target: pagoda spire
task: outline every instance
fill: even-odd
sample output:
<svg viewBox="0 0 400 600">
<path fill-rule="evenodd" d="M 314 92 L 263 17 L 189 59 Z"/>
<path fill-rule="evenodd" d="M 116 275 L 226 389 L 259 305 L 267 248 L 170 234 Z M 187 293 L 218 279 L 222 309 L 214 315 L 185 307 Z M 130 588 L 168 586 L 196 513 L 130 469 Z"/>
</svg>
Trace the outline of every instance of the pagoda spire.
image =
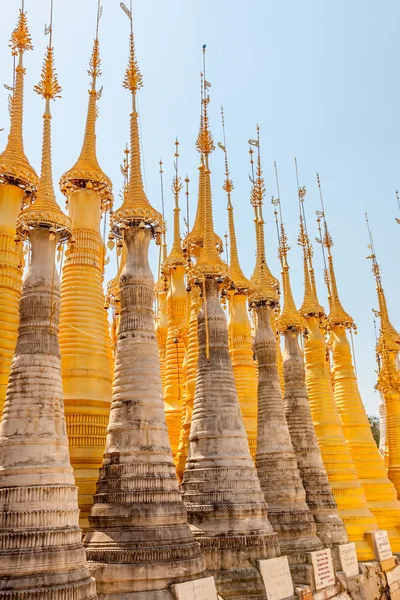
<svg viewBox="0 0 400 600">
<path fill-rule="evenodd" d="M 251 180 L 253 184 L 252 190 L 251 201 L 255 215 L 254 219 L 256 231 L 256 242 L 257 246 L 256 257 L 256 265 L 251 279 L 252 287 L 260 291 L 263 289 L 270 297 L 278 298 L 279 282 L 277 278 L 272 275 L 266 260 L 264 228 L 265 223 L 263 217 L 263 203 L 265 195 L 265 185 L 261 161 L 260 140 L 260 129 L 257 124 L 257 138 L 254 140 L 249 140 L 250 147 L 249 151 L 252 174 Z M 257 166 L 254 174 L 253 145 L 257 148 Z M 260 277 L 260 283 L 256 282 L 258 277 Z"/>
<path fill-rule="evenodd" d="M 174 166 L 175 170 L 175 174 L 172 185 L 172 189 L 174 196 L 175 203 L 174 210 L 173 243 L 169 254 L 167 258 L 163 260 L 163 270 L 179 266 L 183 266 L 187 263 L 183 253 L 181 240 L 180 227 L 180 214 L 179 199 L 180 193 L 183 187 L 182 181 L 178 171 L 179 149 L 179 142 L 176 138 L 175 145 Z"/>
<path fill-rule="evenodd" d="M 372 260 L 372 271 L 375 279 L 378 298 L 379 312 L 378 310 L 381 323 L 381 329 L 379 338 L 377 344 L 377 351 L 380 352 L 384 344 L 386 350 L 398 353 L 400 350 L 400 335 L 391 323 L 388 310 L 386 298 L 382 283 L 381 270 L 377 260 L 374 243 L 370 227 L 367 213 L 365 213 L 366 222 L 369 236 L 369 249 L 371 250 L 371 254 L 368 258 Z"/>
<path fill-rule="evenodd" d="M 186 262 L 181 246 L 180 229 L 180 219 L 179 196 L 183 186 L 179 173 L 178 163 L 179 159 L 179 142 L 176 138 L 174 160 L 175 173 L 172 185 L 175 203 L 174 212 L 174 220 L 173 243 L 170 253 L 162 265 L 162 269 L 167 279 L 169 288 L 166 300 L 167 314 L 168 318 L 167 323 L 168 328 L 166 342 L 164 393 L 164 407 L 172 452 L 175 459 L 178 449 L 182 417 L 184 388 L 183 365 L 185 354 L 185 345 L 180 330 L 185 314 L 187 306 L 187 295 L 185 282 Z"/>
<path fill-rule="evenodd" d="M 305 318 L 307 325 L 307 335 L 304 340 L 304 352 L 306 375 L 306 383 L 312 417 L 323 461 L 338 509 L 339 515 L 343 521 L 350 541 L 355 542 L 358 560 L 370 560 L 373 555 L 371 547 L 365 537 L 365 532 L 377 528 L 375 520 L 368 508 L 365 493 L 360 483 L 345 437 L 333 393 L 331 372 L 326 350 L 325 333 L 321 327 L 325 315 L 323 307 L 319 304 L 315 286 L 315 281 L 312 261 L 313 251 L 307 231 L 304 201 L 306 191 L 305 187 L 301 188 L 298 181 L 299 217 L 300 222 L 298 244 L 303 248 L 304 276 L 304 300 L 299 312 Z"/>
<path fill-rule="evenodd" d="M 243 574 L 246 573 L 246 591 L 251 595 L 265 600 L 265 589 L 254 566 L 257 559 L 272 558 L 279 554 L 278 540 L 268 520 L 267 508 L 252 459 L 241 412 L 229 347 L 227 320 L 220 303 L 219 286 L 229 278 L 228 267 L 220 258 L 216 248 L 213 224 L 209 156 L 214 146 L 209 126 L 207 109 L 209 101 L 207 90 L 210 86 L 204 76 L 203 111 L 203 124 L 197 144 L 198 150 L 204 155 L 205 173 L 205 221 L 204 244 L 198 261 L 193 269 L 194 284 L 200 287 L 203 297 L 203 304 L 198 315 L 198 354 L 194 404 L 189 440 L 189 449 L 182 484 L 183 498 L 188 511 L 188 519 L 204 553 L 207 572 L 215 576 L 218 593 L 222 596 L 243 597 Z M 188 356 L 188 372 L 190 362 L 196 351 L 194 347 Z M 205 46 L 202 55 L 205 59 Z"/>
<path fill-rule="evenodd" d="M 308 316 L 322 317 L 325 313 L 324 309 L 319 303 L 316 287 L 313 265 L 313 249 L 307 232 L 304 208 L 304 199 L 306 192 L 306 187 L 300 188 L 298 185 L 299 209 L 299 228 L 298 245 L 302 247 L 303 251 L 304 281 L 304 293 L 303 302 L 299 310 L 300 314 L 305 317 Z"/>
<path fill-rule="evenodd" d="M 211 172 L 209 166 L 209 156 L 214 151 L 215 147 L 211 131 L 209 127 L 208 106 L 210 99 L 207 91 L 209 87 L 204 74 L 203 96 L 202 103 L 203 112 L 202 117 L 202 123 L 197 142 L 197 148 L 204 158 L 204 241 L 198 262 L 194 265 L 193 272 L 195 276 L 227 276 L 228 272 L 228 265 L 221 259 L 217 249 L 213 221 L 212 195 L 211 186 Z M 203 46 L 203 56 L 205 57 L 206 46 Z"/>
<path fill-rule="evenodd" d="M 304 361 L 299 344 L 299 335 L 307 329 L 306 321 L 296 308 L 291 288 L 288 259 L 289 246 L 283 222 L 280 197 L 273 201 L 279 242 L 278 252 L 282 268 L 283 290 L 283 306 L 277 322 L 278 330 L 284 337 L 284 354 L 283 359 L 284 381 L 284 402 L 286 417 L 302 480 L 306 493 L 306 499 L 315 519 L 318 537 L 326 547 L 331 547 L 347 542 L 347 535 L 344 525 L 337 512 L 337 508 L 327 475 L 313 424 L 306 385 Z M 278 182 L 276 163 L 275 165 L 276 176 Z"/>
<path fill-rule="evenodd" d="M 70 238 L 70 222 L 56 204 L 51 176 L 50 133 L 50 100 L 55 99 L 61 90 L 56 78 L 50 37 L 40 83 L 34 88 L 45 100 L 42 170 L 36 199 L 32 206 L 22 212 L 18 220 L 18 236 L 30 241 L 30 260 L 23 282 L 20 303 L 20 323 L 16 348 L 11 367 L 5 406 L 0 426 L 0 452 L 2 459 L 0 478 L 0 520 L 3 524 L 0 548 L 0 597 L 44 597 L 60 600 L 67 598 L 96 599 L 95 581 L 89 576 L 78 518 L 77 492 L 71 468 L 64 411 L 58 331 L 60 304 L 60 284 L 55 262 L 56 243 Z M 16 568 L 14 553 L 9 550 L 10 546 L 18 549 L 18 568 Z M 43 509 L 38 519 L 38 505 Z"/>
<path fill-rule="evenodd" d="M 377 356 L 379 360 L 380 366 L 376 388 L 383 395 L 385 406 L 387 458 L 388 476 L 396 488 L 398 496 L 400 495 L 400 376 L 397 366 L 398 354 L 400 350 L 400 337 L 390 321 L 385 295 L 382 284 L 381 271 L 376 256 L 375 247 L 367 213 L 365 215 L 369 238 L 369 247 L 371 254 L 368 258 L 372 260 L 372 269 L 375 279 L 379 305 L 379 314 L 381 325 L 379 338 L 376 347 Z"/>
<path fill-rule="evenodd" d="M 354 368 L 352 354 L 346 332 L 347 329 L 355 329 L 354 321 L 343 308 L 340 302 L 333 264 L 332 251 L 333 242 L 328 229 L 322 195 L 320 179 L 317 174 L 317 180 L 320 193 L 322 210 L 317 216 L 323 219 L 324 232 L 323 243 L 328 252 L 328 264 L 329 280 L 327 281 L 328 291 L 331 297 L 331 308 L 325 326 L 330 335 L 332 358 L 335 402 L 339 412 L 344 434 L 361 484 L 365 492 L 368 507 L 375 518 L 379 528 L 387 530 L 393 551 L 400 547 L 400 536 L 398 527 L 400 523 L 400 504 L 395 487 L 388 477 L 383 459 L 375 442 L 359 390 Z"/>
<path fill-rule="evenodd" d="M 41 171 L 37 191 L 30 205 L 22 211 L 17 221 L 17 228 L 31 228 L 45 226 L 53 228 L 61 240 L 68 238 L 70 234 L 71 224 L 70 220 L 61 210 L 56 200 L 53 181 L 52 168 L 51 139 L 51 119 L 50 102 L 60 97 L 61 88 L 59 84 L 54 65 L 54 49 L 52 45 L 52 33 L 50 24 L 50 39 L 48 45 L 39 83 L 34 86 L 34 91 L 45 99 L 45 111 L 43 115 L 43 125 Z"/>
<path fill-rule="evenodd" d="M 28 29 L 28 25 L 26 13 L 24 9 L 24 2 L 22 2 L 22 8 L 20 9 L 18 23 L 11 36 L 10 45 L 13 57 L 18 57 L 18 63 L 15 69 L 15 77 L 11 108 L 11 118 L 10 129 L 6 148 L 0 156 L 0 182 L 8 182 L 23 188 L 35 189 L 38 182 L 37 174 L 30 164 L 24 152 L 23 135 L 23 110 L 24 78 L 26 71 L 23 65 L 23 57 L 25 52 L 33 49 L 31 37 Z"/>
<path fill-rule="evenodd" d="M 257 387 L 258 407 L 256 464 L 258 476 L 269 508 L 269 517 L 274 529 L 278 534 L 282 553 L 287 554 L 295 581 L 305 581 L 310 573 L 310 567 L 304 564 L 304 555 L 308 552 L 320 549 L 323 545 L 316 535 L 316 525 L 311 511 L 306 502 L 306 494 L 301 478 L 284 408 L 278 363 L 281 359 L 279 343 L 277 340 L 275 312 L 279 304 L 279 300 L 275 279 L 271 275 L 266 263 L 264 239 L 264 222 L 261 211 L 265 190 L 260 161 L 258 161 L 257 180 L 253 177 L 253 185 L 250 202 L 255 210 L 255 218 L 257 249 L 257 259 L 252 281 L 252 288 L 249 300 L 255 315 L 255 328 L 253 345 L 258 367 Z M 256 140 L 251 142 L 257 146 L 260 155 L 259 132 Z"/>
<path fill-rule="evenodd" d="M 112 396 L 103 462 L 89 519 L 90 527 L 85 539 L 88 558 L 95 573 L 98 593 L 105 600 L 128 594 L 132 599 L 158 596 L 172 599 L 170 585 L 198 578 L 204 571 L 204 560 L 187 523 L 187 517 L 177 479 L 168 436 L 163 403 L 160 364 L 154 319 L 154 278 L 150 268 L 148 254 L 151 239 L 155 237 L 159 243 L 164 223 L 161 214 L 152 207 L 145 194 L 141 173 L 136 95 L 142 80 L 135 57 L 132 20 L 132 1 L 129 9 L 121 2 L 121 6 L 131 21 L 129 62 L 124 85 L 132 94 L 130 175 L 126 197 L 122 205 L 111 217 L 111 225 L 117 238 L 122 238 L 127 248 L 126 263 L 120 278 L 120 316 L 116 349 Z"/>
<path fill-rule="evenodd" d="M 256 368 L 253 358 L 252 333 L 247 304 L 247 299 L 250 289 L 250 282 L 243 273 L 239 260 L 232 202 L 231 197 L 234 187 L 230 176 L 226 140 L 224 111 L 221 106 L 221 112 L 223 135 L 223 144 L 218 144 L 225 154 L 225 178 L 223 189 L 227 195 L 227 204 L 230 246 L 229 277 L 231 284 L 227 286 L 228 302 L 228 320 L 229 348 L 242 416 L 248 437 L 250 450 L 253 458 L 255 458 L 257 435 L 257 375 Z"/>
<path fill-rule="evenodd" d="M 281 264 L 282 270 L 283 298 L 283 304 L 280 315 L 277 322 L 278 330 L 282 333 L 290 328 L 300 333 L 306 330 L 306 322 L 297 309 L 295 303 L 292 292 L 289 272 L 288 255 L 290 248 L 286 234 L 282 217 L 280 199 L 274 200 L 275 206 L 274 215 L 275 213 L 276 224 L 279 231 L 279 246 L 278 253 Z M 278 215 L 277 206 L 279 207 L 280 215 L 280 224 L 278 221 Z"/>
<path fill-rule="evenodd" d="M 90 89 L 88 90 L 89 96 L 86 124 L 83 143 L 80 155 L 77 161 L 73 167 L 61 177 L 60 182 L 61 191 L 68 197 L 73 191 L 82 187 L 87 187 L 99 192 L 101 196 L 104 208 L 111 208 L 113 199 L 112 192 L 112 183 L 99 166 L 96 150 L 96 122 L 98 115 L 97 101 L 101 98 L 102 92 L 102 88 L 97 91 L 97 81 L 101 74 L 101 64 L 99 40 L 98 36 L 100 19 L 102 14 L 102 7 L 99 0 L 98 0 L 96 33 L 89 65 L 88 73 L 91 79 Z"/>
<path fill-rule="evenodd" d="M 100 61 L 98 31 L 101 12 L 100 0 L 98 0 L 97 10 L 96 33 L 89 71 L 91 83 L 85 135 L 81 154 L 75 166 L 62 176 L 59 186 L 67 199 L 69 215 L 71 219 L 74 244 L 66 253 L 63 267 L 60 336 L 64 398 L 72 464 L 76 483 L 79 490 L 80 523 L 85 532 L 88 527 L 88 514 L 93 501 L 99 469 L 101 464 L 110 407 L 113 360 L 103 285 L 104 269 L 106 262 L 106 246 L 100 232 L 100 222 L 103 218 L 103 234 L 106 238 L 107 213 L 112 207 L 112 185 L 97 163 L 95 125 L 97 114 L 97 80 L 100 75 Z"/>
<path fill-rule="evenodd" d="M 236 233 L 234 219 L 234 211 L 231 199 L 231 195 L 234 189 L 233 181 L 230 177 L 227 149 L 226 143 L 225 126 L 223 107 L 221 107 L 221 112 L 223 131 L 224 144 L 219 144 L 219 147 L 224 151 L 225 161 L 225 180 L 223 185 L 223 189 L 227 195 L 228 226 L 229 232 L 230 251 L 229 264 L 229 271 L 230 277 L 236 289 L 243 291 L 250 289 L 250 282 L 245 276 L 240 265 L 238 253 Z"/>
</svg>

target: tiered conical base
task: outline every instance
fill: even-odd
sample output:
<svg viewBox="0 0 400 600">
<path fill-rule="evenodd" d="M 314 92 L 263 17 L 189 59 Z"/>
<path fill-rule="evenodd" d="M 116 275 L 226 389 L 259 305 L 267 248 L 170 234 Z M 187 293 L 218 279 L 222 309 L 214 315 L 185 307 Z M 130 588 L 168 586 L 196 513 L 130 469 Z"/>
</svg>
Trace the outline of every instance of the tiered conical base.
<svg viewBox="0 0 400 600">
<path fill-rule="evenodd" d="M 111 400 L 111 350 L 106 313 L 104 309 L 104 294 L 102 285 L 104 256 L 99 230 L 101 197 L 92 190 L 82 189 L 72 194 L 69 199 L 69 212 L 72 221 L 75 244 L 67 251 L 64 265 L 61 292 L 62 304 L 61 309 L 60 342 L 64 398 L 71 462 L 79 492 L 80 524 L 85 531 L 88 527 L 88 514 L 93 501 L 99 469 L 101 467 Z"/>
<path fill-rule="evenodd" d="M 306 381 L 312 416 L 315 429 L 324 464 L 337 506 L 339 514 L 346 527 L 350 543 L 355 541 L 358 559 L 362 561 L 373 560 L 373 550 L 365 537 L 365 532 L 377 529 L 377 524 L 367 505 L 367 501 L 347 445 L 334 399 L 330 373 L 326 359 L 325 341 L 321 333 L 319 320 L 315 317 L 307 317 L 308 334 L 305 345 Z"/>
<path fill-rule="evenodd" d="M 353 367 L 350 346 L 343 326 L 335 326 L 332 333 L 333 370 L 334 376 L 334 396 L 341 420 L 345 437 L 362 486 L 367 499 L 368 507 L 374 516 L 380 529 L 387 530 L 393 552 L 400 552 L 400 505 L 395 487 L 387 475 L 383 459 L 373 437 L 369 423 L 358 388 Z"/>
<path fill-rule="evenodd" d="M 32 253 L 31 264 L 23 286 L 20 308 L 20 324 L 17 347 L 12 363 L 6 401 L 0 428 L 0 600 L 92 600 L 96 598 L 95 584 L 87 570 L 78 519 L 77 493 L 70 465 L 62 396 L 60 359 L 57 332 L 60 301 L 58 276 L 54 264 L 55 240 L 50 242 L 48 229 L 31 231 Z"/>
<path fill-rule="evenodd" d="M 274 529 L 278 534 L 282 553 L 287 554 L 291 565 L 307 563 L 307 552 L 322 549 L 322 544 L 316 534 L 316 525 L 312 514 L 306 503 L 306 495 L 300 475 L 285 415 L 277 363 L 277 350 L 276 337 L 271 326 L 271 308 L 262 305 L 256 307 L 257 323 L 254 344 L 258 366 L 258 429 L 256 463 L 258 476 L 268 504 L 269 519 Z"/>
<path fill-rule="evenodd" d="M 190 449 L 182 486 L 189 519 L 192 529 L 204 552 L 208 572 L 215 577 L 218 592 L 225 598 L 266 600 L 265 588 L 255 564 L 258 559 L 272 558 L 279 554 L 278 540 L 268 520 L 267 507 L 250 453 L 246 434 L 241 416 L 229 353 L 226 318 L 218 300 L 218 283 L 213 279 L 207 278 L 204 285 L 204 303 L 199 315 L 199 358 L 195 397 L 190 439 Z"/>
<path fill-rule="evenodd" d="M 121 300 L 121 313 L 117 346 L 113 396 L 104 457 L 94 502 L 89 519 L 91 527 L 85 538 L 91 569 L 96 578 L 99 598 L 110 600 L 125 598 L 173 599 L 169 589 L 170 584 L 197 578 L 204 570 L 204 559 L 187 523 L 186 511 L 178 487 L 167 431 L 163 406 L 158 352 L 153 315 L 154 283 L 148 262 L 148 248 L 151 231 L 133 227 L 126 231 L 125 238 L 128 253 L 126 266 L 121 278 L 120 294 Z"/>
<path fill-rule="evenodd" d="M 337 508 L 322 459 L 312 420 L 305 382 L 305 371 L 303 357 L 300 350 L 297 331 L 289 330 L 284 333 L 285 342 L 283 359 L 285 386 L 284 400 L 285 412 L 300 474 L 306 494 L 306 501 L 313 514 L 317 528 L 317 534 L 325 547 L 331 547 L 348 542 L 348 538 L 345 527 L 338 514 Z"/>
</svg>

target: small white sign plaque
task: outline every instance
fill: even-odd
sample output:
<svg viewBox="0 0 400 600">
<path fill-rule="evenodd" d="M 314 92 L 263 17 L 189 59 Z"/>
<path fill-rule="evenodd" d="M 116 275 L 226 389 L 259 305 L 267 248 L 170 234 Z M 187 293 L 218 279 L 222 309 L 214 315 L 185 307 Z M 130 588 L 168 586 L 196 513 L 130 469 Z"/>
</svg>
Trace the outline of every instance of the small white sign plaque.
<svg viewBox="0 0 400 600">
<path fill-rule="evenodd" d="M 319 590 L 335 584 L 335 577 L 331 553 L 330 549 L 324 549 L 310 553 L 314 570 L 314 576 L 316 589 Z"/>
<path fill-rule="evenodd" d="M 374 541 L 374 545 L 375 555 L 377 559 L 381 562 L 385 560 L 389 559 L 393 556 L 388 536 L 387 531 L 383 530 L 380 530 L 372 532 L 372 537 Z"/>
<path fill-rule="evenodd" d="M 356 549 L 355 543 L 349 543 L 338 546 L 340 562 L 342 569 L 349 578 L 355 576 L 359 574 L 359 567 L 357 558 Z"/>
<path fill-rule="evenodd" d="M 265 585 L 267 597 L 268 600 L 283 600 L 294 595 L 294 589 L 287 557 L 281 557 L 259 561 L 259 568 Z"/>
<path fill-rule="evenodd" d="M 218 600 L 217 591 L 215 586 L 214 577 L 209 577 L 178 584 L 171 586 L 173 592 L 178 600 Z"/>
</svg>

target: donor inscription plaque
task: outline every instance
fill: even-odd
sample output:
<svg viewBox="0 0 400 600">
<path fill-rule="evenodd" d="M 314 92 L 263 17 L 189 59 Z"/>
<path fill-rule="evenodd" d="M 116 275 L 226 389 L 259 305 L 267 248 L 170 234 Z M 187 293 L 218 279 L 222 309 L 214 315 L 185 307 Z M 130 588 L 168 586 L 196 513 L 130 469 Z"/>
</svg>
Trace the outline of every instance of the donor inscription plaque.
<svg viewBox="0 0 400 600">
<path fill-rule="evenodd" d="M 314 569 L 314 576 L 316 589 L 319 590 L 335 584 L 335 577 L 331 553 L 330 549 L 324 549 L 324 550 L 312 552 L 311 555 L 312 564 Z"/>
<path fill-rule="evenodd" d="M 294 589 L 287 557 L 281 557 L 259 561 L 259 568 L 265 585 L 267 597 L 268 600 L 283 600 L 294 595 Z"/>
<path fill-rule="evenodd" d="M 355 576 L 359 574 L 359 568 L 356 551 L 355 543 L 349 543 L 338 546 L 340 562 L 342 571 L 350 578 Z"/>
<path fill-rule="evenodd" d="M 209 577 L 178 584 L 176 584 L 170 587 L 178 600 L 218 600 L 217 591 L 215 586 L 214 577 Z"/>
</svg>

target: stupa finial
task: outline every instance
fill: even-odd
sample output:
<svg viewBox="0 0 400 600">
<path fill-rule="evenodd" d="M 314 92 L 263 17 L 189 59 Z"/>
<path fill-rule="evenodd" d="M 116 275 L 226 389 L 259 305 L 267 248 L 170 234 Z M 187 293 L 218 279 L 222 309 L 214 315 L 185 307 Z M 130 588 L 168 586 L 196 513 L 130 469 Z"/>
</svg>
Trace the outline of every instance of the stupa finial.
<svg viewBox="0 0 400 600">
<path fill-rule="evenodd" d="M 72 168 L 61 177 L 60 184 L 61 191 L 67 196 L 72 192 L 83 187 L 96 190 L 101 195 L 102 201 L 102 208 L 106 210 L 111 208 L 113 199 L 112 192 L 112 184 L 110 180 L 103 172 L 98 163 L 96 151 L 96 122 L 98 115 L 97 101 L 101 98 L 102 92 L 102 88 L 97 91 L 97 80 L 101 75 L 101 63 L 98 34 L 99 28 L 99 24 L 102 13 L 102 9 L 101 0 L 98 0 L 97 10 L 96 33 L 89 65 L 88 73 L 91 79 L 91 85 L 89 91 L 89 99 L 85 131 L 83 143 L 80 155 L 78 160 Z"/>
<path fill-rule="evenodd" d="M 140 138 L 139 133 L 139 116 L 137 106 L 137 93 L 143 85 L 143 80 L 136 56 L 133 28 L 132 0 L 130 0 L 130 10 L 121 2 L 121 8 L 130 20 L 129 55 L 128 64 L 123 83 L 123 87 L 131 92 L 132 102 L 132 110 L 130 116 L 130 173 L 127 196 L 123 204 L 111 217 L 111 222 L 114 233 L 118 236 L 122 235 L 121 231 L 135 223 L 145 227 L 150 225 L 156 234 L 160 234 L 163 221 L 160 213 L 151 206 L 144 189 L 141 165 Z"/>
<path fill-rule="evenodd" d="M 282 269 L 283 295 L 283 304 L 281 312 L 277 322 L 278 331 L 281 333 L 292 329 L 298 332 L 306 330 L 307 326 L 306 322 L 297 309 L 295 304 L 292 292 L 289 272 L 288 255 L 290 248 L 284 225 L 282 212 L 281 201 L 279 190 L 278 172 L 276 162 L 274 162 L 278 193 L 278 198 L 272 198 L 272 203 L 274 206 L 274 212 L 279 242 L 278 253 Z"/>
<path fill-rule="evenodd" d="M 314 272 L 312 258 L 313 260 L 313 249 L 308 234 L 304 205 L 304 201 L 306 194 L 306 186 L 300 187 L 298 173 L 297 159 L 295 157 L 295 162 L 299 207 L 299 228 L 298 245 L 302 247 L 303 251 L 304 277 L 304 296 L 302 305 L 299 310 L 300 314 L 306 317 L 311 316 L 322 317 L 325 311 L 318 301 Z"/>
<path fill-rule="evenodd" d="M 254 216 L 256 240 L 256 265 L 251 280 L 252 293 L 249 298 L 251 303 L 267 303 L 273 305 L 278 305 L 278 296 L 279 282 L 271 273 L 266 260 L 263 211 L 263 203 L 265 195 L 265 184 L 264 180 L 261 160 L 260 139 L 260 129 L 257 124 L 257 136 L 255 140 L 249 140 L 249 148 L 251 171 L 252 172 L 250 178 L 252 183 L 251 196 L 251 204 L 254 210 Z M 254 169 L 254 147 L 257 148 L 257 162 L 256 169 Z"/>
<path fill-rule="evenodd" d="M 24 78 L 26 70 L 23 66 L 23 58 L 24 52 L 33 49 L 31 37 L 28 29 L 28 25 L 26 13 L 24 9 L 24 2 L 22 2 L 17 25 L 13 31 L 11 36 L 10 43 L 11 53 L 15 60 L 18 56 L 18 65 L 15 67 L 13 88 L 10 88 L 12 95 L 10 107 L 11 120 L 10 121 L 10 129 L 6 149 L 0 155 L 0 182 L 11 183 L 20 187 L 33 189 L 37 187 L 38 179 L 37 174 L 30 164 L 24 152 L 23 135 L 23 106 Z"/>
<path fill-rule="evenodd" d="M 231 199 L 231 194 L 234 188 L 233 182 L 230 176 L 227 151 L 225 125 L 225 121 L 223 108 L 221 105 L 221 115 L 223 134 L 223 144 L 219 142 L 218 146 L 223 150 L 225 158 L 225 180 L 223 185 L 223 189 L 226 193 L 228 202 L 227 206 L 230 248 L 229 259 L 229 268 L 230 278 L 237 289 L 240 291 L 248 290 L 250 286 L 250 282 L 244 275 L 239 262 L 237 243 L 233 211 L 233 207 Z"/>
<path fill-rule="evenodd" d="M 381 330 L 377 345 L 377 352 L 381 354 L 385 348 L 388 351 L 400 352 L 400 335 L 395 329 L 390 321 L 385 294 L 383 289 L 380 266 L 379 266 L 376 255 L 374 242 L 367 213 L 365 213 L 366 224 L 368 229 L 369 243 L 368 247 L 371 253 L 367 258 L 372 261 L 372 270 L 376 283 L 376 287 L 378 296 L 379 310 L 379 315 L 381 323 Z"/>
<path fill-rule="evenodd" d="M 208 105 L 211 100 L 207 90 L 211 87 L 206 78 L 206 63 L 205 59 L 207 46 L 203 45 L 203 66 L 204 72 L 202 100 L 202 125 L 197 142 L 197 148 L 204 158 L 204 240 L 199 259 L 194 267 L 193 272 L 194 276 L 213 277 L 222 277 L 228 275 L 228 266 L 221 258 L 218 252 L 216 244 L 216 236 L 214 231 L 213 220 L 211 183 L 211 172 L 209 166 L 209 156 L 215 148 L 209 124 L 208 111 Z"/>
<path fill-rule="evenodd" d="M 180 193 L 183 188 L 182 178 L 179 175 L 178 160 L 179 162 L 179 142 L 177 137 L 175 143 L 174 165 L 175 173 L 172 184 L 172 189 L 175 201 L 174 212 L 173 244 L 169 255 L 163 263 L 164 268 L 172 268 L 178 266 L 182 266 L 186 264 L 186 261 L 182 250 L 180 230 L 180 214 L 179 199 Z"/>
<path fill-rule="evenodd" d="M 327 320 L 327 326 L 332 327 L 336 325 L 342 325 L 348 328 L 356 328 L 353 318 L 345 311 L 340 301 L 337 286 L 336 278 L 334 269 L 332 251 L 333 241 L 328 228 L 323 200 L 321 183 L 319 175 L 317 173 L 317 180 L 319 189 L 321 205 L 321 211 L 316 214 L 322 218 L 324 231 L 322 241 L 323 246 L 326 248 L 328 256 L 328 272 L 329 282 L 328 289 L 330 297 L 330 311 Z"/>
<path fill-rule="evenodd" d="M 51 149 L 51 120 L 50 101 L 59 98 L 62 89 L 59 84 L 54 65 L 54 49 L 52 45 L 53 13 L 53 0 L 52 0 L 50 25 L 46 29 L 46 34 L 49 34 L 49 41 L 39 83 L 34 86 L 34 91 L 45 99 L 45 111 L 43 117 L 43 134 L 42 149 L 41 172 L 37 192 L 31 204 L 21 212 L 17 222 L 17 228 L 19 232 L 26 232 L 29 228 L 48 227 L 53 228 L 63 240 L 70 236 L 71 226 L 70 220 L 61 210 L 56 201 L 53 183 Z"/>
</svg>

